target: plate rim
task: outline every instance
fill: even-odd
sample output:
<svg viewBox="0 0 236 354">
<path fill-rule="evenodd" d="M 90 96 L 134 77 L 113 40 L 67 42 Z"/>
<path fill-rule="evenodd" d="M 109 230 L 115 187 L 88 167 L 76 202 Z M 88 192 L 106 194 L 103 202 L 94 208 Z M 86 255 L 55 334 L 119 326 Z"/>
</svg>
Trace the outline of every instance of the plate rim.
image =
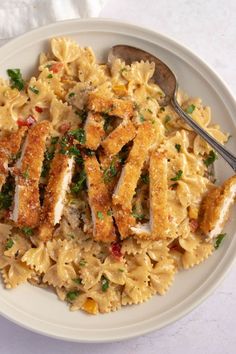
<svg viewBox="0 0 236 354">
<path fill-rule="evenodd" d="M 54 325 L 54 332 L 50 329 L 38 328 L 37 323 L 43 321 L 36 319 L 36 324 L 28 324 L 26 319 L 15 318 L 13 314 L 8 313 L 9 308 L 14 308 L 9 304 L 5 303 L 7 309 L 0 308 L 0 314 L 4 317 L 20 326 L 37 333 L 58 339 L 72 342 L 89 343 L 101 343 L 125 340 L 149 333 L 175 322 L 192 311 L 210 296 L 223 280 L 230 270 L 235 261 L 236 256 L 232 247 L 227 249 L 226 254 L 215 268 L 218 269 L 224 259 L 224 266 L 218 274 L 216 278 L 216 271 L 202 284 L 200 288 L 193 292 L 196 298 L 194 301 L 189 296 L 173 308 L 178 308 L 182 303 L 190 298 L 190 303 L 186 309 L 182 309 L 169 319 L 162 321 L 161 324 L 153 324 L 146 328 L 138 329 L 133 333 L 126 332 L 117 336 L 109 337 L 102 337 L 92 338 L 87 335 L 87 338 L 78 338 L 74 336 L 58 334 Z M 115 19 L 105 18 L 92 18 L 90 19 L 74 19 L 55 22 L 48 25 L 42 26 L 29 31 L 11 40 L 0 48 L 0 56 L 4 55 L 4 51 L 11 55 L 15 45 L 19 49 L 19 42 L 23 41 L 26 46 L 28 43 L 27 39 L 33 35 L 43 33 L 49 29 L 65 27 L 69 24 L 76 24 L 80 23 L 89 24 L 105 24 L 105 26 L 115 24 L 119 27 L 128 27 L 134 37 L 134 32 L 139 32 L 144 34 L 144 40 L 151 42 L 148 37 L 156 38 L 156 44 L 160 45 L 158 39 L 176 47 L 189 58 L 207 71 L 212 77 L 230 101 L 230 107 L 227 106 L 233 123 L 236 126 L 232 112 L 236 112 L 236 101 L 231 90 L 225 82 L 211 66 L 186 46 L 181 44 L 171 37 L 144 27 L 135 25 L 127 21 L 120 21 Z M 203 293 L 198 298 L 198 292 L 203 288 Z M 119 328 L 120 331 L 128 326 Z M 114 30 L 117 34 L 122 32 Z M 204 289 L 207 285 L 207 289 Z M 230 254 L 226 257 L 229 252 Z"/>
</svg>

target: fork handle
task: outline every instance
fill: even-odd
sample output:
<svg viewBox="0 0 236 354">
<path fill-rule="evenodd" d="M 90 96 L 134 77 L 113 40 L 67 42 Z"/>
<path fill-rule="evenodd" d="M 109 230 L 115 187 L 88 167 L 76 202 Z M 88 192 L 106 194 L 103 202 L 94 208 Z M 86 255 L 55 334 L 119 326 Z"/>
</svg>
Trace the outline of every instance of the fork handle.
<svg viewBox="0 0 236 354">
<path fill-rule="evenodd" d="M 184 119 L 186 123 L 206 141 L 209 145 L 213 147 L 213 149 L 223 157 L 233 169 L 236 173 L 236 156 L 234 155 L 229 151 L 221 144 L 207 132 L 196 123 L 181 107 L 178 103 L 176 99 L 176 97 L 174 97 L 171 101 L 173 107 L 176 112 Z"/>
</svg>

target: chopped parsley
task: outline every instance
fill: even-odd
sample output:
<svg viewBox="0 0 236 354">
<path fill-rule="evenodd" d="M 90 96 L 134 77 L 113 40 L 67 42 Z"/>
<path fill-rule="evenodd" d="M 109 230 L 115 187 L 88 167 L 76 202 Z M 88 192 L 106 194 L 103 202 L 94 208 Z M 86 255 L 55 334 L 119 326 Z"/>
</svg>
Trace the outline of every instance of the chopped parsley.
<svg viewBox="0 0 236 354">
<path fill-rule="evenodd" d="M 53 76 L 54 75 L 50 74 L 46 77 L 49 79 L 53 78 Z"/>
<path fill-rule="evenodd" d="M 34 233 L 33 229 L 30 227 L 24 226 L 26 227 L 24 227 L 20 230 L 27 236 L 32 236 Z"/>
<path fill-rule="evenodd" d="M 82 283 L 82 279 L 81 278 L 77 278 L 72 280 L 74 281 L 74 282 L 79 285 Z"/>
<path fill-rule="evenodd" d="M 133 207 L 132 211 L 132 215 L 137 219 L 139 220 L 143 220 L 144 218 L 144 214 L 141 214 L 137 212 L 136 207 Z"/>
<path fill-rule="evenodd" d="M 218 249 L 222 241 L 225 237 L 227 235 L 225 232 L 224 234 L 220 234 L 216 237 L 214 246 L 216 250 L 217 249 Z"/>
<path fill-rule="evenodd" d="M 0 193 L 0 210 L 3 209 L 9 209 L 12 203 L 13 199 L 14 183 L 14 179 L 11 184 L 11 178 L 9 182 L 10 183 L 5 183 Z"/>
<path fill-rule="evenodd" d="M 35 94 L 39 94 L 39 90 L 34 86 L 30 86 L 29 89 Z"/>
<path fill-rule="evenodd" d="M 178 172 L 177 172 L 175 177 L 171 178 L 172 181 L 176 181 L 180 179 L 182 177 L 183 171 L 182 170 L 178 170 Z"/>
<path fill-rule="evenodd" d="M 141 114 L 139 114 L 139 119 L 142 124 L 145 120 L 145 117 Z"/>
<path fill-rule="evenodd" d="M 110 165 L 107 169 L 104 170 L 103 174 L 103 178 L 105 183 L 109 183 L 112 179 L 112 178 L 116 176 L 118 172 L 116 167 L 115 164 L 115 160 L 113 159 Z"/>
<path fill-rule="evenodd" d="M 22 75 L 20 69 L 9 69 L 8 68 L 7 73 L 10 79 L 10 83 L 12 88 L 15 88 L 19 90 L 20 91 L 24 89 L 24 81 L 22 77 Z"/>
<path fill-rule="evenodd" d="M 10 237 L 6 242 L 5 246 L 5 250 L 9 250 L 11 247 L 12 249 L 12 247 L 14 243 L 14 242 Z"/>
<path fill-rule="evenodd" d="M 71 98 L 75 96 L 75 94 L 76 93 L 72 92 L 70 93 L 69 93 L 68 97 Z"/>
<path fill-rule="evenodd" d="M 81 156 L 81 152 L 80 151 L 77 147 L 73 145 L 73 146 L 70 147 L 68 151 L 69 151 L 69 155 L 79 157 L 77 156 Z"/>
<path fill-rule="evenodd" d="M 112 216 L 113 214 L 112 210 L 108 210 L 107 213 L 108 216 Z"/>
<path fill-rule="evenodd" d="M 142 174 L 141 177 L 141 179 L 144 184 L 148 184 L 149 182 L 149 175 L 147 174 Z"/>
<path fill-rule="evenodd" d="M 82 144 L 84 144 L 86 142 L 86 138 L 84 129 L 80 128 L 77 129 L 73 130 L 72 130 L 68 132 L 68 135 L 71 135 Z"/>
<path fill-rule="evenodd" d="M 79 293 L 79 292 L 75 290 L 76 291 L 71 291 L 66 294 L 66 296 L 67 300 L 72 301 L 73 301 L 78 297 Z"/>
<path fill-rule="evenodd" d="M 118 272 L 124 272 L 125 270 L 121 268 L 117 269 L 120 271 Z"/>
<path fill-rule="evenodd" d="M 216 154 L 212 149 L 209 153 L 208 157 L 204 160 L 204 163 L 207 167 L 214 163 L 217 158 L 218 158 Z"/>
<path fill-rule="evenodd" d="M 120 69 L 120 73 L 123 74 L 123 72 L 127 71 L 127 68 L 124 67 Z"/>
<path fill-rule="evenodd" d="M 41 175 L 41 177 L 46 177 L 48 174 L 50 167 L 51 160 L 53 159 L 55 153 L 56 143 L 57 143 L 59 138 L 57 137 L 52 137 L 51 140 L 51 144 L 47 149 L 44 154 L 44 158 L 42 170 Z"/>
<path fill-rule="evenodd" d="M 27 166 L 27 168 L 22 174 L 23 178 L 25 179 L 29 179 L 30 176 L 29 171 L 29 166 Z"/>
<path fill-rule="evenodd" d="M 152 114 L 153 113 L 151 109 L 148 108 L 147 111 Z"/>
<path fill-rule="evenodd" d="M 194 107 L 196 106 L 192 104 L 188 106 L 186 110 L 186 113 L 191 114 L 192 114 L 196 107 Z"/>
<path fill-rule="evenodd" d="M 81 261 L 80 259 L 79 265 L 83 267 L 84 266 L 87 264 L 86 260 L 82 259 Z"/>
<path fill-rule="evenodd" d="M 181 150 L 181 145 L 179 144 L 175 144 L 175 147 L 178 152 L 182 151 Z"/>
<path fill-rule="evenodd" d="M 167 129 L 167 124 L 171 121 L 171 117 L 168 115 L 166 115 L 164 120 L 164 124 Z"/>
<path fill-rule="evenodd" d="M 82 170 L 79 175 L 78 178 L 78 179 L 73 185 L 71 188 L 71 190 L 73 193 L 77 193 L 81 191 L 85 187 L 86 183 L 86 174 L 84 170 Z"/>
<path fill-rule="evenodd" d="M 100 211 L 98 211 L 97 214 L 98 219 L 103 220 L 104 218 L 103 213 Z"/>
<path fill-rule="evenodd" d="M 109 286 L 109 280 L 104 276 L 102 276 L 101 281 L 101 286 L 102 292 L 106 292 L 108 290 Z"/>
</svg>

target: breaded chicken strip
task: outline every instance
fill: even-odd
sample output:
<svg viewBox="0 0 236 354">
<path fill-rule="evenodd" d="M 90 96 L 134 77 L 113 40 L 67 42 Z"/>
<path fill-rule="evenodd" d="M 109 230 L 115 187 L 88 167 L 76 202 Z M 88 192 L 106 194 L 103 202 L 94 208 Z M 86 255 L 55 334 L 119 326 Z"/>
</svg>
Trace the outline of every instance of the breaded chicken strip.
<svg viewBox="0 0 236 354">
<path fill-rule="evenodd" d="M 222 186 L 217 187 L 210 191 L 205 197 L 202 203 L 200 210 L 200 228 L 204 233 L 204 234 L 210 238 L 216 237 L 221 233 L 223 228 L 229 217 L 230 208 L 234 202 L 236 197 L 236 175 L 235 175 L 224 182 Z"/>
<path fill-rule="evenodd" d="M 105 135 L 104 126 L 104 119 L 100 113 L 97 113 L 89 112 L 84 127 L 86 139 L 85 146 L 90 149 L 92 150 L 96 150 L 99 146 L 100 145 L 102 140 Z"/>
<path fill-rule="evenodd" d="M 115 229 L 113 223 L 113 219 L 111 215 L 111 199 L 107 188 L 104 182 L 103 175 L 99 164 L 95 155 L 91 156 L 84 156 L 84 165 L 87 178 L 88 194 L 89 203 L 91 211 L 93 223 L 93 235 L 95 240 L 105 242 L 113 242 L 116 238 Z"/>
<path fill-rule="evenodd" d="M 150 182 L 149 187 L 150 211 L 150 223 L 144 224 L 139 224 L 134 227 L 131 227 L 132 232 L 136 235 L 141 238 L 154 240 L 166 237 L 168 232 L 168 217 L 167 194 L 168 190 L 167 177 L 167 160 L 164 153 L 160 153 L 156 151 L 152 151 L 150 156 L 149 177 Z"/>
<path fill-rule="evenodd" d="M 142 168 L 145 161 L 148 157 L 150 148 L 153 146 L 156 140 L 156 132 L 154 126 L 149 122 L 145 122 L 139 127 L 132 147 L 129 156 L 125 165 L 123 168 L 119 181 L 115 190 L 112 199 L 115 218 L 118 228 L 122 238 L 125 238 L 129 236 L 130 230 L 129 232 L 130 227 L 135 225 L 135 220 L 132 214 L 132 201 L 139 178 L 140 177 Z"/>
<path fill-rule="evenodd" d="M 116 116 L 122 118 L 131 118 L 133 115 L 133 105 L 132 101 L 125 100 L 114 98 L 106 98 L 96 95 L 96 93 L 91 93 L 89 94 L 88 103 L 88 109 L 95 112 L 105 113 L 111 116 Z"/>
<path fill-rule="evenodd" d="M 27 130 L 27 127 L 22 127 L 16 132 L 10 133 L 6 135 L 0 139 L 0 190 L 1 192 L 2 187 L 5 182 L 9 172 L 8 167 L 8 165 L 19 151 L 22 143 L 22 141 Z"/>
<path fill-rule="evenodd" d="M 110 133 L 101 144 L 106 154 L 111 156 L 117 154 L 122 148 L 125 145 L 130 141 L 134 139 L 136 132 L 135 126 L 133 124 L 130 120 L 124 120 L 121 124 Z"/>
<path fill-rule="evenodd" d="M 53 229 L 56 224 L 60 222 L 61 217 L 64 205 L 65 196 L 71 182 L 73 172 L 74 162 L 74 158 L 64 154 L 60 154 L 60 146 L 52 161 L 49 174 L 49 179 L 48 184 L 46 188 L 42 211 L 41 216 L 41 223 L 39 229 L 38 238 L 43 241 L 49 240 L 52 236 Z"/>
<path fill-rule="evenodd" d="M 34 125 L 29 129 L 28 134 L 23 147 L 21 156 L 16 165 L 15 171 L 16 179 L 15 177 L 16 183 L 14 199 L 14 206 L 12 216 L 12 220 L 20 227 L 25 226 L 32 227 L 36 227 L 39 222 L 40 211 L 39 188 L 39 183 L 44 157 L 44 153 L 46 145 L 46 140 L 50 131 L 50 123 L 47 121 L 43 121 Z"/>
</svg>

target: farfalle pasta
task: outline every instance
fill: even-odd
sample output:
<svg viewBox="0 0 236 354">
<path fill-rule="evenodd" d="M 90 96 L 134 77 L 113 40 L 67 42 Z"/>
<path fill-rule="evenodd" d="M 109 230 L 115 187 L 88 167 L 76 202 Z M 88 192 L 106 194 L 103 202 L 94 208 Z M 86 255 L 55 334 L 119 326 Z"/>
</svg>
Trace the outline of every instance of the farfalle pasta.
<svg viewBox="0 0 236 354">
<path fill-rule="evenodd" d="M 80 47 L 73 39 L 63 38 L 52 38 L 49 52 L 40 54 L 37 76 L 24 80 L 19 69 L 8 69 L 9 81 L 0 80 L 0 175 L 1 179 L 0 202 L 0 267 L 3 282 L 6 288 L 11 289 L 25 282 L 54 290 L 60 300 L 67 302 L 72 311 L 82 310 L 90 314 L 105 313 L 118 310 L 123 306 L 142 303 L 153 296 L 165 295 L 178 272 L 193 267 L 206 260 L 219 245 L 225 235 L 221 232 L 229 213 L 218 223 L 213 220 L 218 211 L 208 210 L 219 204 L 214 184 L 211 167 L 217 156 L 208 144 L 204 141 L 174 112 L 172 106 L 162 106 L 164 94 L 152 79 L 155 69 L 154 63 L 141 61 L 126 65 L 121 59 L 114 59 L 110 65 L 98 63 L 92 49 Z M 191 98 L 179 90 L 177 98 L 183 109 L 210 134 L 223 144 L 227 142 L 229 136 L 212 122 L 210 107 L 204 106 L 200 98 Z M 210 229 L 217 224 L 220 236 L 212 240 L 205 231 L 208 213 L 211 217 Z M 219 201 L 224 206 L 224 198 L 231 197 L 229 205 L 233 202 L 236 180 L 232 177 L 226 194 Z M 38 132 L 34 137 L 34 144 L 29 144 L 29 138 L 34 130 Z M 17 138 L 18 143 L 13 147 L 6 141 Z M 37 216 L 33 224 L 30 216 L 32 212 Z M 209 196 L 213 206 L 205 202 Z"/>
</svg>

